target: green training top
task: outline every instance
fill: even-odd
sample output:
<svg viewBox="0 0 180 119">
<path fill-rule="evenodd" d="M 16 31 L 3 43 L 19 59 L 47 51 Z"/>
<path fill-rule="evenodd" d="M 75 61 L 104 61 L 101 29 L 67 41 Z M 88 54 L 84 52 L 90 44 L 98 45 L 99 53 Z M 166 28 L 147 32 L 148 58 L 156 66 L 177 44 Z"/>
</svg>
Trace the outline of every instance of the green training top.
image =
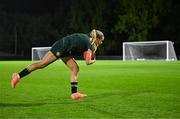
<svg viewBox="0 0 180 119">
<path fill-rule="evenodd" d="M 88 35 L 81 33 L 76 33 L 69 35 L 62 38 L 54 43 L 51 49 L 51 51 L 55 56 L 59 58 L 60 57 L 70 56 L 79 55 L 81 54 L 82 55 L 84 51 L 87 51 L 89 49 L 93 51 L 94 51 L 94 47 L 91 45 L 90 40 L 88 36 Z"/>
</svg>

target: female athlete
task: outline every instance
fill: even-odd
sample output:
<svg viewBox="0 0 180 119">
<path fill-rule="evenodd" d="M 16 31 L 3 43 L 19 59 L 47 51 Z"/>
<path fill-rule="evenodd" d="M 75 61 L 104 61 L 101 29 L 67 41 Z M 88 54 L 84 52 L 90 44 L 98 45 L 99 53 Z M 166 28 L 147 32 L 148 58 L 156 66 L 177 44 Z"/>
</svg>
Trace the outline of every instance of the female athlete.
<svg viewBox="0 0 180 119">
<path fill-rule="evenodd" d="M 78 65 L 73 57 L 75 55 L 79 54 L 84 54 L 86 63 L 88 65 L 95 63 L 95 59 L 92 59 L 92 56 L 96 51 L 99 45 L 100 45 L 103 43 L 104 37 L 103 33 L 101 31 L 93 29 L 90 33 L 90 37 L 87 35 L 83 33 L 76 33 L 69 35 L 66 36 L 55 42 L 49 52 L 39 61 L 35 63 L 29 65 L 19 73 L 13 73 L 11 83 L 12 88 L 15 88 L 18 83 L 20 82 L 23 77 L 38 69 L 40 69 L 44 68 L 58 59 L 61 58 L 61 60 L 68 66 L 71 71 L 71 77 L 70 81 L 71 87 L 71 93 L 72 91 L 71 98 L 74 100 L 83 98 L 87 96 L 86 94 L 83 94 L 77 91 L 78 79 L 79 66 Z"/>
</svg>

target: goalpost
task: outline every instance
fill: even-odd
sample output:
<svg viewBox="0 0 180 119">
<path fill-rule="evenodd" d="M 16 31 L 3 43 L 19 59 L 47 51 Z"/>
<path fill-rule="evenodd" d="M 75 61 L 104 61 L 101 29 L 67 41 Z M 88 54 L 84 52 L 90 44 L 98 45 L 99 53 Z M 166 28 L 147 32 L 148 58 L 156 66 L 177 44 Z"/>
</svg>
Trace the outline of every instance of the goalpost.
<svg viewBox="0 0 180 119">
<path fill-rule="evenodd" d="M 51 47 L 32 47 L 32 49 L 31 53 L 32 51 L 31 55 L 32 61 L 39 60 L 41 60 L 45 54 L 49 51 L 50 51 Z"/>
<path fill-rule="evenodd" d="M 169 41 L 146 41 L 142 42 L 124 42 L 123 45 L 123 61 L 130 60 L 161 60 L 172 61 L 176 61 L 177 59 L 173 44 L 173 42 Z"/>
</svg>

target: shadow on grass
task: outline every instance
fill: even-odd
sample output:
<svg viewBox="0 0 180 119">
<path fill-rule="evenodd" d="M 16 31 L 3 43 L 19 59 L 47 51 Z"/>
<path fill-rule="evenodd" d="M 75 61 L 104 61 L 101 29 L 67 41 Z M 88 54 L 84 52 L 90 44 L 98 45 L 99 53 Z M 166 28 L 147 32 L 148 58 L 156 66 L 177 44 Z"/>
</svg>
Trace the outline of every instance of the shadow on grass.
<svg viewBox="0 0 180 119">
<path fill-rule="evenodd" d="M 112 96 L 122 96 L 120 97 L 126 96 L 124 97 L 128 96 L 135 95 L 138 93 L 130 92 L 132 93 L 126 92 L 105 92 L 107 93 L 102 93 L 93 95 L 89 95 L 87 98 L 78 100 L 72 100 L 69 98 L 59 98 L 40 100 L 36 100 L 34 103 L 32 102 L 12 103 L 0 103 L 0 108 L 7 107 L 30 107 L 37 106 L 50 105 L 57 104 L 61 105 L 72 104 L 81 104 L 89 102 L 92 102 L 92 100 L 97 100 L 111 97 Z M 93 107 L 88 107 L 92 110 L 94 110 L 98 111 L 98 109 L 96 109 Z M 99 110 L 99 112 L 106 113 L 103 111 Z M 142 91 L 141 93 L 143 93 Z"/>
<path fill-rule="evenodd" d="M 3 103 L 1 101 L 0 106 L 0 108 L 9 107 L 30 107 L 39 106 L 49 105 L 53 104 L 51 105 L 56 104 L 72 104 L 75 102 L 70 99 L 62 98 L 64 99 L 60 98 L 62 99 L 56 98 L 52 99 L 51 97 L 51 99 L 37 100 L 36 100 L 33 102 L 25 102 L 21 101 L 23 102 L 6 103 L 7 102 Z"/>
<path fill-rule="evenodd" d="M 64 104 L 72 104 L 76 103 L 76 104 L 84 102 L 86 102 L 87 99 L 87 101 L 89 100 L 101 98 L 104 98 L 104 96 L 102 96 L 107 94 L 101 94 L 99 95 L 92 95 L 84 99 L 77 100 L 73 100 L 66 98 L 61 98 L 51 99 L 53 98 L 49 99 L 41 100 L 36 100 L 36 102 L 32 103 L 34 102 L 24 102 L 20 103 L 22 102 L 14 103 L 0 103 L 0 108 L 9 107 L 26 107 L 41 106 L 46 105 L 57 104 L 61 104 L 59 105 Z M 111 96 L 115 94 L 113 94 L 108 94 L 108 96 Z"/>
<path fill-rule="evenodd" d="M 124 97 L 134 95 L 134 92 L 129 93 L 131 92 L 104 92 L 106 93 L 102 93 L 93 95 L 89 95 L 87 99 L 88 100 L 95 100 L 107 98 L 115 96 L 122 96 L 120 97 L 126 96 Z"/>
<path fill-rule="evenodd" d="M 108 105 L 104 105 L 100 106 L 96 105 L 98 104 L 88 103 L 85 102 L 92 102 L 94 99 L 94 101 L 99 100 L 99 101 L 103 101 L 107 100 L 106 101 L 111 99 L 111 97 L 114 97 L 118 99 L 118 98 L 122 98 L 126 97 L 125 98 L 129 96 L 131 96 L 147 93 L 152 93 L 152 91 L 142 91 L 140 92 L 108 92 L 92 95 L 88 96 L 88 98 L 87 99 L 83 101 L 83 102 L 87 103 L 85 105 L 81 105 L 83 106 L 87 109 L 88 109 L 94 112 L 98 113 L 107 117 L 108 118 L 123 118 L 124 116 L 125 115 L 121 115 L 117 112 L 114 112 L 108 109 Z M 113 102 L 111 103 L 115 103 L 117 102 Z M 101 107 L 104 106 L 103 108 Z"/>
<path fill-rule="evenodd" d="M 122 92 L 116 91 L 118 92 L 114 91 L 116 92 L 111 91 L 113 92 L 106 92 L 93 95 L 88 96 L 88 100 L 95 99 L 95 100 L 99 99 L 108 98 L 112 96 L 117 96 L 122 98 L 123 97 L 133 96 L 136 95 L 148 93 L 153 93 L 153 91 L 149 90 L 145 90 L 147 91 L 136 91 L 126 92 Z"/>
<path fill-rule="evenodd" d="M 7 107 L 26 107 L 37 106 L 41 106 L 46 104 L 48 103 L 0 103 L 0 108 Z"/>
</svg>

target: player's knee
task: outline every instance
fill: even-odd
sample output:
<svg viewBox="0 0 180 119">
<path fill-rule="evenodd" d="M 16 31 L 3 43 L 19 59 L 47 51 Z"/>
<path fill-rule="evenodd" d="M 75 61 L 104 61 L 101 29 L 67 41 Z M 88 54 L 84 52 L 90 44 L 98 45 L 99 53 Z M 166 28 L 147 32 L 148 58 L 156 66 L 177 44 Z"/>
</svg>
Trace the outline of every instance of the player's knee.
<svg viewBox="0 0 180 119">
<path fill-rule="evenodd" d="M 79 66 L 76 65 L 72 67 L 72 71 L 75 72 L 79 72 Z"/>
</svg>

